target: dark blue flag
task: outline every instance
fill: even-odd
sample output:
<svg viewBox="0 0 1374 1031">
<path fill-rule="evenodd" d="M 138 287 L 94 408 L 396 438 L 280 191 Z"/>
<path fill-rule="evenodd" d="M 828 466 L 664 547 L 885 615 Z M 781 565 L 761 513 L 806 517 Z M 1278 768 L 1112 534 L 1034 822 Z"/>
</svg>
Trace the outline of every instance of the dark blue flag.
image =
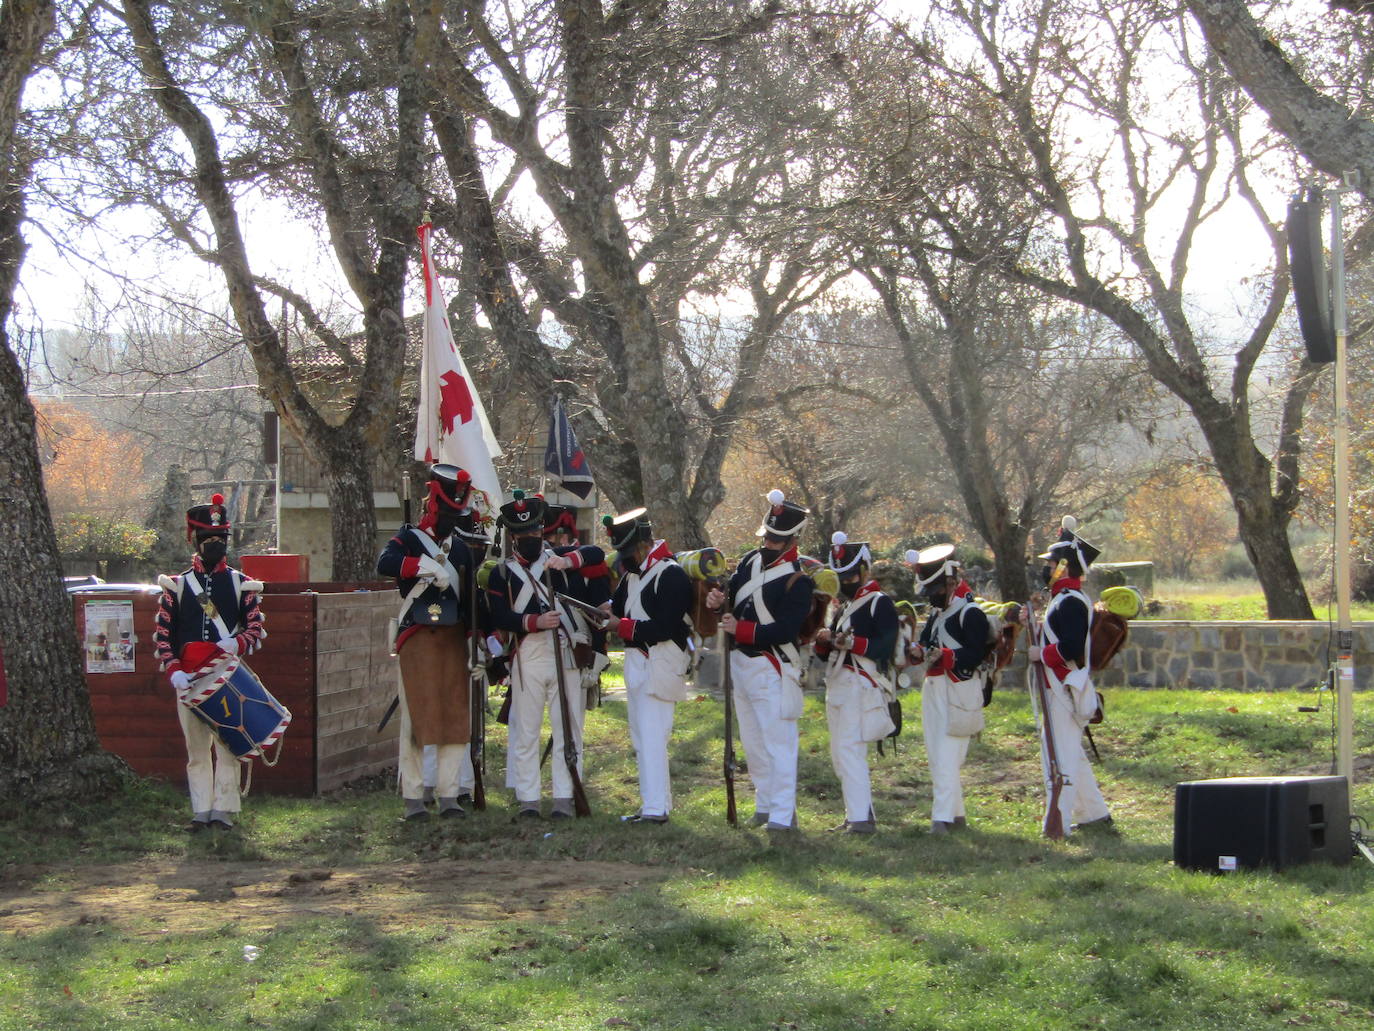
<svg viewBox="0 0 1374 1031">
<path fill-rule="evenodd" d="M 591 471 L 584 454 L 579 446 L 565 409 L 563 401 L 560 396 L 554 402 L 545 454 L 544 469 L 564 489 L 584 500 L 588 497 L 594 485 Z"/>
</svg>

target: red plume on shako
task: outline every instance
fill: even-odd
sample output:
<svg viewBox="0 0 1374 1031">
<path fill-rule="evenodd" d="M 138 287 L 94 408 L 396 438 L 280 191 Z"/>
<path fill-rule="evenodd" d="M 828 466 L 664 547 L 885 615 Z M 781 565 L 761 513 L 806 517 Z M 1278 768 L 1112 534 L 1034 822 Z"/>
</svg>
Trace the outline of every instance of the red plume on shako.
<svg viewBox="0 0 1374 1031">
<path fill-rule="evenodd" d="M 871 554 L 868 542 L 850 541 L 845 531 L 835 531 L 831 539 L 831 552 L 828 565 L 838 573 L 848 572 L 860 564 L 871 565 Z"/>
<path fill-rule="evenodd" d="M 226 536 L 231 528 L 227 511 L 224 506 L 224 498 L 222 494 L 214 493 L 209 504 L 192 505 L 186 512 L 186 533 L 188 542 L 211 536 Z"/>
</svg>

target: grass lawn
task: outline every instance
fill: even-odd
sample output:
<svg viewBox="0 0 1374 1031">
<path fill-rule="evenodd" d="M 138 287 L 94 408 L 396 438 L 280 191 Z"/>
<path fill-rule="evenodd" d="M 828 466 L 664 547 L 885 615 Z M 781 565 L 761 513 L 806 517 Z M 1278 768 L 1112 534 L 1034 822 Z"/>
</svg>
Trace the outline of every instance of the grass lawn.
<svg viewBox="0 0 1374 1031">
<path fill-rule="evenodd" d="M 1374 1023 L 1374 869 L 1365 862 L 1217 875 L 1177 871 L 1171 863 L 1173 787 L 1180 779 L 1328 771 L 1329 714 L 1297 714 L 1307 695 L 1112 690 L 1108 723 L 1097 730 L 1101 780 L 1124 833 L 1054 845 L 1037 837 L 1042 794 L 1026 695 L 1001 690 L 967 764 L 969 832 L 929 838 L 929 788 L 919 736 L 919 697 L 906 696 L 907 727 L 898 755 L 873 759 L 880 835 L 866 840 L 824 832 L 843 818 L 819 699 L 809 698 L 802 722 L 800 845 L 775 849 L 761 831 L 728 828 L 720 780 L 719 703 L 703 698 L 680 705 L 672 762 L 678 806 L 666 827 L 620 825 L 637 798 L 622 702 L 609 702 L 588 716 L 588 784 L 595 816 L 571 823 L 514 824 L 503 791 L 470 819 L 402 828 L 398 798 L 380 784 L 319 801 L 250 797 L 239 829 L 230 835 L 183 835 L 184 797 L 165 787 L 134 781 L 115 802 L 0 825 L 0 1028 L 573 1029 L 1352 1028 Z M 1356 756 L 1374 754 L 1374 720 L 1363 696 L 1357 709 Z M 1353 805 L 1367 816 L 1374 808 L 1367 763 Z M 499 739 L 489 749 L 493 786 L 504 771 Z M 740 784 L 740 813 L 753 809 L 746 785 Z"/>
<path fill-rule="evenodd" d="M 1161 580 L 1155 585 L 1154 598 L 1160 605 L 1159 610 L 1141 618 L 1148 619 L 1199 621 L 1234 620 L 1246 621 L 1267 619 L 1267 608 L 1257 581 L 1195 581 Z M 1336 622 L 1337 616 L 1335 599 L 1326 600 L 1314 596 L 1311 600 L 1315 618 L 1321 621 Z M 1352 607 L 1352 621 L 1374 621 L 1374 602 L 1353 602 Z"/>
</svg>

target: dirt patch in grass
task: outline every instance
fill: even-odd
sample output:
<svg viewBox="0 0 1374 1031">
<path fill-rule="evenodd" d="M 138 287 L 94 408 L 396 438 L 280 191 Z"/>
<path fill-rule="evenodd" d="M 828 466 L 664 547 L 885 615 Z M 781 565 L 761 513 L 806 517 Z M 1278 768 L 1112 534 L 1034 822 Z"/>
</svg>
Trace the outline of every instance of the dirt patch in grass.
<svg viewBox="0 0 1374 1031">
<path fill-rule="evenodd" d="M 79 924 L 112 924 L 129 933 L 146 936 L 203 931 L 238 923 L 245 930 L 269 930 L 282 920 L 305 916 L 360 917 L 392 930 L 449 919 L 462 922 L 557 918 L 585 899 L 606 896 L 662 874 L 652 868 L 612 862 L 546 861 L 442 861 L 330 868 L 250 862 L 189 860 L 129 863 L 95 868 L 26 869 L 17 881 L 0 887 L 0 932 L 33 933 Z"/>
</svg>

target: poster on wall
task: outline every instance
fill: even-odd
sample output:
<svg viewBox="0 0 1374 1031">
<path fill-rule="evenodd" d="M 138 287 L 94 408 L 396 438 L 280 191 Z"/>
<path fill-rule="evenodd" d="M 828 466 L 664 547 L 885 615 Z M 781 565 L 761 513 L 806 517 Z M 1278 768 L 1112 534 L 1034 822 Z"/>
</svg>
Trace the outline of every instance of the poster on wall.
<svg viewBox="0 0 1374 1031">
<path fill-rule="evenodd" d="M 84 649 L 87 673 L 113 673 L 134 671 L 133 601 L 86 601 L 85 606 L 85 630 Z"/>
</svg>

